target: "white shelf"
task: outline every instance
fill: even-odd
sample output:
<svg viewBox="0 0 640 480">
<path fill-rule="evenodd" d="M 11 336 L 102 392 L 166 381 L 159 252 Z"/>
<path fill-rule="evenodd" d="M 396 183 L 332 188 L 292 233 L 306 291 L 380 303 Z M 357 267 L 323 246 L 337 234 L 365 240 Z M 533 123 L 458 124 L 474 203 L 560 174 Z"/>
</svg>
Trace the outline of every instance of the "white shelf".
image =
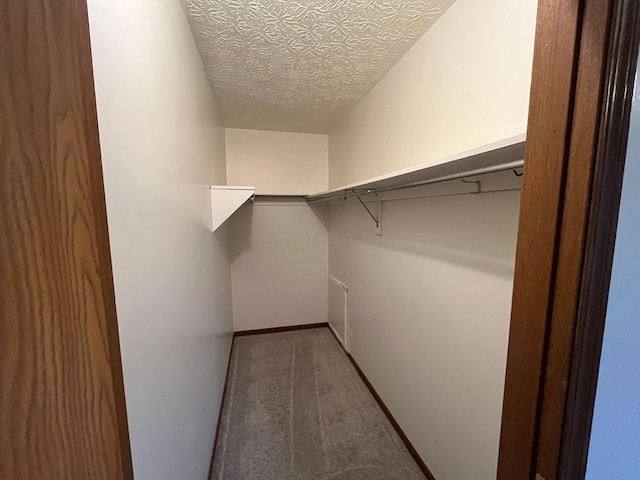
<svg viewBox="0 0 640 480">
<path fill-rule="evenodd" d="M 356 190 L 355 191 L 400 188 L 415 183 L 425 182 L 467 172 L 472 172 L 524 159 L 524 155 L 526 135 L 522 134 L 462 152 L 434 161 L 428 162 L 356 183 L 351 184 L 323 192 L 307 195 L 306 200 L 314 202 L 339 197 L 347 191 Z"/>
<path fill-rule="evenodd" d="M 224 223 L 239 207 L 255 194 L 255 188 L 251 186 L 226 186 L 212 185 L 210 188 L 211 194 L 212 216 L 212 231 L 216 231 L 218 227 Z"/>
</svg>

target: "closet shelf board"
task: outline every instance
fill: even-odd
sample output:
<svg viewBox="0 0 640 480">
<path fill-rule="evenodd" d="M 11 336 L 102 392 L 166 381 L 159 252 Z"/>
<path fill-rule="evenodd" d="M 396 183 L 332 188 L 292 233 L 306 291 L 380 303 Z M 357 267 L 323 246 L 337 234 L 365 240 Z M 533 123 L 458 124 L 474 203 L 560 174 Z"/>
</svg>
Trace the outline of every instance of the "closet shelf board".
<svg viewBox="0 0 640 480">
<path fill-rule="evenodd" d="M 226 186 L 210 185 L 212 212 L 212 231 L 216 231 L 237 209 L 255 194 L 255 188 L 251 186 Z"/>
<path fill-rule="evenodd" d="M 415 183 L 495 166 L 524 159 L 526 134 L 519 135 L 461 152 L 437 160 L 424 163 L 359 182 L 322 192 L 309 195 L 305 199 L 313 202 L 340 196 L 346 192 L 354 190 L 358 191 L 371 189 L 392 188 L 396 187 L 401 188 L 409 184 Z"/>
</svg>

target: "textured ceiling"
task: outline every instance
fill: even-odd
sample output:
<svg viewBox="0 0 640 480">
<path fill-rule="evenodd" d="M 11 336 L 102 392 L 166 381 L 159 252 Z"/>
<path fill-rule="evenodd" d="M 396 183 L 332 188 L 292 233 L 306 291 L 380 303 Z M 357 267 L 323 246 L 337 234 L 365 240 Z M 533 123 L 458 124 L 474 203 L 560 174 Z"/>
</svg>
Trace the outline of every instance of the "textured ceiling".
<svg viewBox="0 0 640 480">
<path fill-rule="evenodd" d="M 209 77 L 222 109 L 226 125 L 230 127 L 325 133 L 363 97 L 448 8 L 455 0 L 181 0 Z"/>
</svg>

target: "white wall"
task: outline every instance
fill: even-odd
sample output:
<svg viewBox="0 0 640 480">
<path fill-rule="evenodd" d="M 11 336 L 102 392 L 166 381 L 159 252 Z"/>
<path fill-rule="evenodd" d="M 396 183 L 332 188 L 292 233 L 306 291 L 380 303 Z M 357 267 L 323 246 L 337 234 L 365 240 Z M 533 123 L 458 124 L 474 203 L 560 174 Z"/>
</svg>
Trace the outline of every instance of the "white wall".
<svg viewBox="0 0 640 480">
<path fill-rule="evenodd" d="M 438 480 L 492 479 L 496 476 L 519 205 L 519 191 L 383 202 L 383 236 L 375 236 L 373 222 L 359 204 L 341 204 L 330 207 L 330 273 L 347 285 L 347 340 L 352 354 Z M 435 163 L 443 157 L 526 132 L 537 1 L 458 0 L 329 135 L 330 189 L 426 162 Z M 402 195 L 454 192 L 460 187 L 445 184 Z M 339 317 L 344 302 L 336 292 L 328 311 Z M 503 175 L 495 184 L 514 182 Z M 339 329 L 344 328 L 340 320 L 329 319 Z"/>
<path fill-rule="evenodd" d="M 234 331 L 314 323 L 327 322 L 328 296 L 328 209 L 324 207 L 309 207 L 302 201 L 258 201 L 254 204 L 246 204 L 230 218 L 230 238 L 231 242 Z"/>
<path fill-rule="evenodd" d="M 328 211 L 326 207 L 310 207 L 300 200 L 281 200 L 259 200 L 252 204 L 246 204 L 229 219 L 231 245 L 234 331 L 326 322 L 328 315 Z M 328 186 L 328 137 L 324 135 L 237 129 L 227 128 L 226 133 L 227 163 L 229 185 L 255 185 L 257 194 L 300 195 L 326 190 Z"/>
<path fill-rule="evenodd" d="M 637 252 L 640 241 L 640 134 L 640 86 L 636 77 L 623 185 L 603 344 L 588 459 L 586 479 L 591 480 L 611 479 L 622 480 L 634 480 L 640 478 L 640 302 L 637 295 L 640 282 L 640 257 Z"/>
<path fill-rule="evenodd" d="M 330 273 L 348 286 L 347 305 L 348 341 L 350 351 L 417 450 L 438 480 L 492 479 L 496 476 L 504 376 L 506 361 L 519 203 L 519 191 L 475 195 L 398 200 L 383 203 L 383 236 L 375 236 L 375 225 L 359 204 L 330 206 Z M 329 311 L 340 312 L 344 301 L 336 294 L 337 307 L 331 306 Z M 338 320 L 337 330 L 344 328 Z"/>
<path fill-rule="evenodd" d="M 229 263 L 225 230 L 210 233 L 210 205 L 208 183 L 225 183 L 224 136 L 215 107 L 215 102 L 180 5 L 177 0 L 88 0 L 98 112 L 117 307 L 134 470 L 136 480 L 203 480 L 207 475 L 231 340 L 232 320 Z"/>
<path fill-rule="evenodd" d="M 424 162 L 436 162 L 441 157 L 524 133 L 526 128 L 537 2 L 533 0 L 504 1 L 500 0 L 458 0 L 329 135 L 330 187 L 334 188 Z"/>
<path fill-rule="evenodd" d="M 280 194 L 303 195 L 328 190 L 328 135 L 236 129 L 228 128 L 226 132 L 228 179 L 230 185 L 255 185 L 257 194 Z"/>
</svg>

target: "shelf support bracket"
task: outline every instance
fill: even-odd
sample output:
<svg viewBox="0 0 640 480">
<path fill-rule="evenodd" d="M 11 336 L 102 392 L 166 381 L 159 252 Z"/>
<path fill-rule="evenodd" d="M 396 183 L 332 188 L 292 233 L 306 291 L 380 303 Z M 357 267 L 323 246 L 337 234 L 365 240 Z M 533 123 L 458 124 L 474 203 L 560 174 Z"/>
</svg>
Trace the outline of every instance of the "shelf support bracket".
<svg viewBox="0 0 640 480">
<path fill-rule="evenodd" d="M 362 200 L 360 195 L 356 196 L 357 199 L 367 212 L 374 221 L 376 225 L 376 228 L 379 228 L 379 221 L 376 217 L 371 211 L 363 200 Z M 354 189 L 352 193 L 357 193 Z"/>
<path fill-rule="evenodd" d="M 478 181 L 473 181 L 464 179 L 460 180 L 464 183 L 471 184 L 476 184 L 477 189 L 476 192 L 471 192 L 474 194 L 478 194 L 482 193 L 482 186 L 481 181 L 477 180 Z"/>
</svg>

